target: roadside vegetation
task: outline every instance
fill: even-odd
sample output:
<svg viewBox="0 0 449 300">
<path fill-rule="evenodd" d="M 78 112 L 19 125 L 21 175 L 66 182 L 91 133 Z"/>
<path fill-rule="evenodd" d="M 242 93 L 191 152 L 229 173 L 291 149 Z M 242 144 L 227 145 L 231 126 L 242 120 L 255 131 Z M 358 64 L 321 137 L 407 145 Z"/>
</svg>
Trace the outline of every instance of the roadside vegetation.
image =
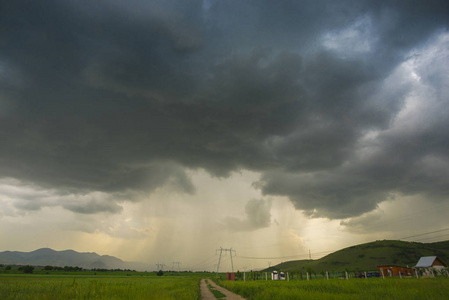
<svg viewBox="0 0 449 300">
<path fill-rule="evenodd" d="M 231 281 L 221 281 L 220 285 L 250 300 L 281 299 L 340 299 L 344 300 L 353 299 L 446 299 L 449 294 L 449 279 L 446 277 L 424 279 L 408 278 L 401 279 L 397 278 L 390 278 L 384 279 L 378 278 L 343 280 L 339 279 L 327 280 L 317 280 L 303 281 L 299 280 L 289 281 Z"/>
</svg>

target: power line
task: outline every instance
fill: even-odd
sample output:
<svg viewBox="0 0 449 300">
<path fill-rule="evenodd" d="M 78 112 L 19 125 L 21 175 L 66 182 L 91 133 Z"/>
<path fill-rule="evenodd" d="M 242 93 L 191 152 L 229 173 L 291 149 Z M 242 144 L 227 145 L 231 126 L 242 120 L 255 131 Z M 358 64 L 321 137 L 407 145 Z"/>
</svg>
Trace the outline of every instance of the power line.
<svg viewBox="0 0 449 300">
<path fill-rule="evenodd" d="M 316 255 L 332 253 L 332 252 L 339 251 L 337 250 L 333 250 L 329 251 L 325 251 L 312 253 L 307 253 L 294 255 L 278 257 L 258 257 L 240 256 L 236 256 L 240 258 L 251 259 L 282 259 L 300 257 L 310 257 L 309 255 L 313 254 Z"/>
<path fill-rule="evenodd" d="M 447 229 L 443 229 L 435 231 L 425 233 L 411 236 L 399 238 L 399 240 L 403 239 L 407 239 L 420 236 L 431 234 L 435 233 L 449 230 L 449 228 L 445 228 Z"/>
<path fill-rule="evenodd" d="M 431 237 L 426 238 L 422 239 L 419 239 L 415 241 L 420 241 L 432 239 L 437 238 L 448 236 L 449 236 L 449 234 L 446 234 L 442 235 Z"/>
<path fill-rule="evenodd" d="M 209 260 L 211 260 L 213 258 L 217 259 L 216 254 L 214 255 L 213 255 L 200 262 L 195 264 L 188 267 L 187 269 L 191 270 L 195 268 L 197 269 L 201 266 L 204 266 L 207 262 L 209 266 L 210 265 Z"/>
</svg>

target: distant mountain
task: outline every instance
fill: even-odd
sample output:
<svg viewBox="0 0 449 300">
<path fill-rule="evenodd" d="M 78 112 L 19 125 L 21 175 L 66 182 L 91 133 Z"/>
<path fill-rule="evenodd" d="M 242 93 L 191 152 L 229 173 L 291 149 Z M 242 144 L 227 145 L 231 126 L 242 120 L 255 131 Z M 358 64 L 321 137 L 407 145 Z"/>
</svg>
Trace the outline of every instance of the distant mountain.
<svg viewBox="0 0 449 300">
<path fill-rule="evenodd" d="M 335 272 L 348 270 L 353 271 L 361 271 L 376 270 L 378 265 L 394 265 L 414 267 L 421 256 L 438 256 L 444 263 L 449 264 L 449 241 L 430 243 L 407 242 L 396 240 L 382 240 L 353 246 L 337 251 L 317 260 L 300 260 L 284 262 L 266 269 L 265 271 L 275 270 L 290 271 L 299 271 L 306 272 L 309 268 L 316 272 L 320 272 L 324 271 Z"/>
<path fill-rule="evenodd" d="M 88 269 L 98 268 L 111 269 L 130 269 L 142 271 L 154 269 L 147 264 L 136 262 L 126 262 L 116 257 L 105 255 L 98 255 L 97 253 L 89 252 L 82 253 L 72 250 L 56 251 L 49 248 L 43 248 L 30 252 L 8 251 L 0 252 L 0 263 L 3 264 L 32 265 L 41 265 L 62 266 L 76 266 Z"/>
</svg>

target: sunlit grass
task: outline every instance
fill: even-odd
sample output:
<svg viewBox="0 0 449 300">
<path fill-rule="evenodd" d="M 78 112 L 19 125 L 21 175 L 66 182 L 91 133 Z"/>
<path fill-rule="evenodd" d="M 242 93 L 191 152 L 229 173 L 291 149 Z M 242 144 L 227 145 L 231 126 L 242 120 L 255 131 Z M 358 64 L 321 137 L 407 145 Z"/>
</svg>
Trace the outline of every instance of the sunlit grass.
<svg viewBox="0 0 449 300">
<path fill-rule="evenodd" d="M 341 280 L 337 279 L 333 280 L 295 281 L 238 281 L 234 282 L 230 281 L 223 281 L 219 283 L 226 288 L 248 299 L 346 299 L 447 299 L 449 292 L 449 278 L 421 279 L 384 279 L 372 278 L 368 280 L 363 279 L 345 280 Z"/>
</svg>

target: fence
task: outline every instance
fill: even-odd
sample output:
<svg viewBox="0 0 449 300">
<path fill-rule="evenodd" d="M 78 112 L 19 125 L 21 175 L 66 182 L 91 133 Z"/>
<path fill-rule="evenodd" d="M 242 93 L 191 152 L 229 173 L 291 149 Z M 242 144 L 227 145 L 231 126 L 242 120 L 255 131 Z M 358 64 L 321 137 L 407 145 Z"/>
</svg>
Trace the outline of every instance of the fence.
<svg viewBox="0 0 449 300">
<path fill-rule="evenodd" d="M 420 278 L 427 275 L 421 270 L 415 269 L 412 275 L 403 274 L 399 272 L 398 276 L 392 276 L 391 274 L 387 274 L 383 272 L 373 271 L 355 271 L 333 272 L 322 272 L 318 273 L 314 272 L 303 272 L 299 271 L 287 272 L 283 272 L 283 277 L 280 270 L 276 280 L 288 281 L 293 280 L 303 280 L 307 281 L 312 280 L 321 280 L 342 279 L 346 280 L 355 279 L 362 279 L 379 278 L 383 279 L 390 278 L 409 278 L 413 277 Z M 237 271 L 235 274 L 235 280 L 247 281 L 252 280 L 273 280 L 272 272 L 259 271 L 253 272 L 254 271 L 244 272 Z M 432 273 L 432 277 L 445 276 L 449 277 L 449 271 L 447 270 L 437 271 Z M 226 281 L 226 273 L 222 274 L 219 274 L 219 278 Z"/>
</svg>

